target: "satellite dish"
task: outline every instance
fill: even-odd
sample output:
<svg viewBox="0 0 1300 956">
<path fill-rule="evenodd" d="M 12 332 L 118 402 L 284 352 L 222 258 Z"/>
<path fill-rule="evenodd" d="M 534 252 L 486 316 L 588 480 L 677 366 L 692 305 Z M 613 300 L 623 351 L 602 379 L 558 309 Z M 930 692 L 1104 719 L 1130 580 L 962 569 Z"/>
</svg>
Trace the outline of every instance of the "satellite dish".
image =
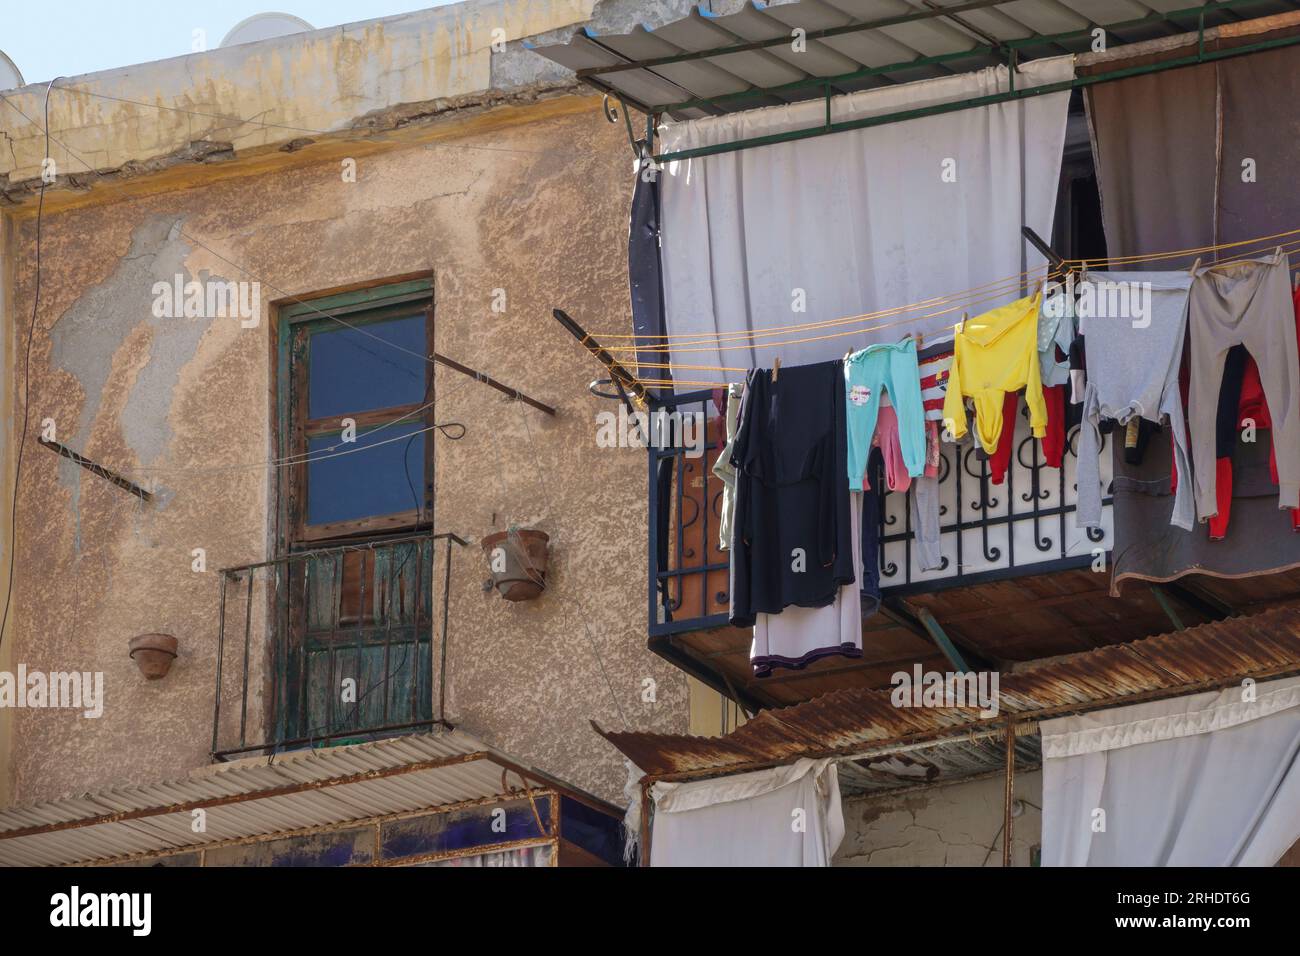
<svg viewBox="0 0 1300 956">
<path fill-rule="evenodd" d="M 17 67 L 7 55 L 0 51 L 0 90 L 18 89 L 26 84 Z"/>
<path fill-rule="evenodd" d="M 220 48 L 280 37 L 316 29 L 311 24 L 299 17 L 289 14 L 273 12 L 266 12 L 251 16 L 241 21 L 232 28 L 221 41 Z"/>
</svg>

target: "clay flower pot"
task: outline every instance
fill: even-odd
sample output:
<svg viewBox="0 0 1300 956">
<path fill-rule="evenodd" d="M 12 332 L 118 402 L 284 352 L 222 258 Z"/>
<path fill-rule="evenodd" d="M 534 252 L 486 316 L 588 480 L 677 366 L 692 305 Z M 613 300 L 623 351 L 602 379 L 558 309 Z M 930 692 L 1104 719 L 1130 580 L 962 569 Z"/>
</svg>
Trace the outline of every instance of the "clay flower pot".
<svg viewBox="0 0 1300 956">
<path fill-rule="evenodd" d="M 492 582 L 504 599 L 512 601 L 522 601 L 535 598 L 545 589 L 547 568 L 549 559 L 549 535 L 534 529 L 513 529 L 489 535 L 482 539 L 481 546 L 487 558 Z"/>
<path fill-rule="evenodd" d="M 178 641 L 174 636 L 163 634 L 143 634 L 131 639 L 129 643 L 129 655 L 135 662 L 147 680 L 157 680 L 166 675 L 177 654 Z"/>
</svg>

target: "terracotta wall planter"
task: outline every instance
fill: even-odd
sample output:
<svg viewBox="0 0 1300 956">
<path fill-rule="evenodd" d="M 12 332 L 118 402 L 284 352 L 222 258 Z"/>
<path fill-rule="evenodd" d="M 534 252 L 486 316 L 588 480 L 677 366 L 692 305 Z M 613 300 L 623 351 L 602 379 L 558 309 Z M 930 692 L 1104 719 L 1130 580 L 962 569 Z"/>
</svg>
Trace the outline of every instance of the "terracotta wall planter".
<svg viewBox="0 0 1300 956">
<path fill-rule="evenodd" d="M 493 584 L 504 599 L 512 601 L 523 601 L 535 598 L 545 589 L 546 575 L 549 558 L 549 535 L 534 529 L 513 529 L 488 535 L 480 542 L 488 562 Z"/>
<path fill-rule="evenodd" d="M 178 641 L 174 636 L 162 634 L 144 634 L 131 639 L 129 643 L 129 655 L 135 662 L 147 680 L 157 680 L 166 675 L 177 654 Z"/>
</svg>

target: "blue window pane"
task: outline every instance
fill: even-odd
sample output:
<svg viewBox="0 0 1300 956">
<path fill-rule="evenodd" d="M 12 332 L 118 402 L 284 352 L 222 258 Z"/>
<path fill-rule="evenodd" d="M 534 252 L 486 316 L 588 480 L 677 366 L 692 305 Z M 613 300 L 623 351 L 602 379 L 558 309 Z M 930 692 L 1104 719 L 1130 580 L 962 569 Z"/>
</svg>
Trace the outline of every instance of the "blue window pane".
<svg viewBox="0 0 1300 956">
<path fill-rule="evenodd" d="M 308 416 L 312 419 L 420 402 L 426 387 L 427 351 L 425 317 L 422 313 L 408 317 L 360 325 L 355 329 L 332 325 L 312 333 L 310 343 Z"/>
<path fill-rule="evenodd" d="M 337 435 L 309 439 L 308 447 L 313 456 L 330 455 L 329 448 L 334 445 L 336 455 L 308 463 L 307 524 L 317 525 L 416 510 L 424 505 L 424 463 L 425 421 L 415 420 L 359 433 L 355 443 L 343 444 Z"/>
</svg>

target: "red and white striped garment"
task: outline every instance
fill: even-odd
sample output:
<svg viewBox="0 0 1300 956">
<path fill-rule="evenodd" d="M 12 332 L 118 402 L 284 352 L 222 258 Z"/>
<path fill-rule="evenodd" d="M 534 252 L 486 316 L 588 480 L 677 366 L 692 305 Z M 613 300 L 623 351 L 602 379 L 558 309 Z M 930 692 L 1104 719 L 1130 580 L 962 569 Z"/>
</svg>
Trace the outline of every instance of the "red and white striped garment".
<svg viewBox="0 0 1300 956">
<path fill-rule="evenodd" d="M 949 377 L 953 360 L 953 351 L 950 349 L 918 361 L 925 420 L 942 421 L 944 404 Z"/>
</svg>

